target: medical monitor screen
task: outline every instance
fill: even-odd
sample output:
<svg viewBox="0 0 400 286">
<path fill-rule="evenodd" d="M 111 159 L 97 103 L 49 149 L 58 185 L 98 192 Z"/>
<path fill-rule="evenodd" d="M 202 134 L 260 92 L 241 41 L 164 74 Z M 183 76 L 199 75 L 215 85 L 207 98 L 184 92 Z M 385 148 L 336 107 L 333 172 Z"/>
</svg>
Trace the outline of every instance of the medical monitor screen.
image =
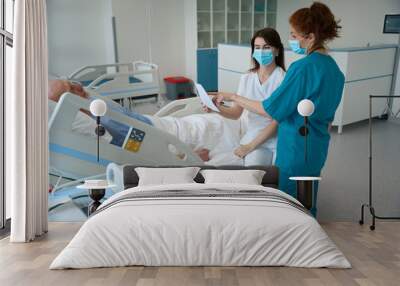
<svg viewBox="0 0 400 286">
<path fill-rule="evenodd" d="M 397 15 L 385 15 L 385 19 L 383 33 L 392 33 L 396 34 L 400 33 L 400 14 L 395 14 Z"/>
</svg>

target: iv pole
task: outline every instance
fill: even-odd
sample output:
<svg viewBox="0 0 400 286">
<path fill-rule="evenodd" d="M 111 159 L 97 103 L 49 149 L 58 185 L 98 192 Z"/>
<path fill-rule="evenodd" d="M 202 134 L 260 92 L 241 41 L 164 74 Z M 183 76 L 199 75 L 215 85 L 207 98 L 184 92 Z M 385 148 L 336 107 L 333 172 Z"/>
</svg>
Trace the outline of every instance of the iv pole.
<svg viewBox="0 0 400 286">
<path fill-rule="evenodd" d="M 372 194 L 372 189 L 373 191 L 372 184 L 372 100 L 375 98 L 400 98 L 400 95 L 370 95 L 369 98 L 369 197 L 368 204 L 366 203 L 362 204 L 361 209 L 361 218 L 359 222 L 360 226 L 364 224 L 364 210 L 366 206 L 368 208 L 372 217 L 372 223 L 370 226 L 370 230 L 375 230 L 375 219 L 389 220 L 396 219 L 400 219 L 400 217 L 390 217 L 380 216 L 376 215 L 375 208 L 373 207 Z"/>
</svg>

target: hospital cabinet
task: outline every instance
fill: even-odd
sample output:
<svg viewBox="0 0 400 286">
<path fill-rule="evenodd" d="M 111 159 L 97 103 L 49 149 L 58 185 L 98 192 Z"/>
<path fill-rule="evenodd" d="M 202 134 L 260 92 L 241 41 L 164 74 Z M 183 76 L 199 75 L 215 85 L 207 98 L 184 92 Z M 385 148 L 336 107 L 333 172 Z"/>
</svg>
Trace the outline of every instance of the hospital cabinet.
<svg viewBox="0 0 400 286">
<path fill-rule="evenodd" d="M 210 49 L 197 49 L 197 64 L 198 62 L 197 69 L 198 70 L 197 77 L 197 81 L 202 84 L 206 91 L 216 91 L 218 87 L 218 74 L 217 70 L 218 64 L 218 54 L 217 49 L 212 48 Z"/>
<path fill-rule="evenodd" d="M 197 32 L 197 79 L 208 91 L 217 90 L 218 85 L 217 70 L 218 69 L 217 62 L 218 61 L 217 52 L 218 44 L 223 43 L 240 44 L 244 43 L 248 45 L 254 32 L 265 27 L 275 27 L 276 23 L 277 0 L 197 0 L 196 4 Z"/>
<path fill-rule="evenodd" d="M 332 124 L 338 127 L 338 132 L 341 133 L 343 126 L 367 119 L 369 115 L 368 99 L 370 94 L 378 95 L 381 94 L 390 94 L 392 82 L 394 65 L 396 50 L 397 45 L 378 45 L 374 46 L 350 48 L 341 48 L 331 49 L 329 53 L 334 59 L 345 76 L 345 82 L 343 94 L 341 102 L 336 112 L 334 120 Z M 236 92 L 238 87 L 240 76 L 248 71 L 251 66 L 251 49 L 249 45 L 220 44 L 218 48 L 218 91 Z M 382 101 L 373 105 L 372 116 L 377 116 L 381 115 L 385 112 L 386 102 Z M 285 50 L 285 59 L 286 69 L 293 62 L 301 57 L 289 50 Z"/>
<path fill-rule="evenodd" d="M 217 48 L 219 43 L 230 43 L 234 44 L 243 43 L 249 43 L 254 32 L 265 27 L 275 27 L 276 23 L 277 0 L 197 0 L 197 28 L 198 48 Z"/>
</svg>

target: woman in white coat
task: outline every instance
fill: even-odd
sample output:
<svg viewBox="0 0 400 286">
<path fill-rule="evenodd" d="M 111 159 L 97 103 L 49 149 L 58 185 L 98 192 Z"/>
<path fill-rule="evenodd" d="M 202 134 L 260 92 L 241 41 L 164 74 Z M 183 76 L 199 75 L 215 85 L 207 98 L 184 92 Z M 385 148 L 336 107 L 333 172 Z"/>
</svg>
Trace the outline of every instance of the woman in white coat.
<svg viewBox="0 0 400 286">
<path fill-rule="evenodd" d="M 254 100 L 262 101 L 268 98 L 281 83 L 285 75 L 284 56 L 284 49 L 279 35 L 276 30 L 269 28 L 265 28 L 256 32 L 251 40 L 252 62 L 254 67 L 241 77 L 237 94 L 244 97 Z M 233 152 L 238 156 L 244 159 L 245 166 L 260 165 L 269 165 L 274 163 L 276 151 L 276 134 L 278 123 L 272 119 L 248 111 L 247 118 L 248 120 L 246 132 L 240 142 L 240 146 Z M 234 103 L 230 106 L 220 106 L 220 114 L 226 118 L 235 119 L 239 119 L 242 115 L 246 116 L 242 107 Z M 211 112 L 206 107 L 206 111 Z"/>
</svg>

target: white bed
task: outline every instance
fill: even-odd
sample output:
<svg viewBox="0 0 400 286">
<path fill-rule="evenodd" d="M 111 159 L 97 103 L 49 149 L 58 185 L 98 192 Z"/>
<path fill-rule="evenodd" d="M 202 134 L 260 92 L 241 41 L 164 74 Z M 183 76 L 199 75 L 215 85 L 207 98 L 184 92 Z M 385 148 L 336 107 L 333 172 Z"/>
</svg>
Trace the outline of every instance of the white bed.
<svg viewBox="0 0 400 286">
<path fill-rule="evenodd" d="M 65 93 L 61 97 L 50 117 L 49 122 L 49 136 L 50 166 L 51 170 L 55 170 L 54 174 L 64 177 L 77 180 L 98 175 L 105 175 L 106 166 L 110 163 L 115 162 L 121 164 L 133 163 L 145 165 L 165 164 L 180 165 L 203 164 L 201 160 L 188 145 L 180 141 L 177 137 L 157 128 L 123 114 L 108 109 L 107 116 L 115 120 L 128 126 L 133 126 L 138 130 L 145 132 L 144 138 L 140 148 L 135 152 L 128 151 L 121 147 L 109 143 L 108 140 L 101 140 L 100 145 L 100 159 L 98 163 L 96 158 L 97 152 L 97 138 L 94 136 L 88 136 L 88 131 L 81 128 L 78 130 L 74 128 L 77 119 L 77 115 L 85 116 L 88 122 L 95 122 L 86 115 L 81 113 L 79 109 L 84 109 L 89 110 L 90 101 L 69 93 Z M 159 153 L 154 153 L 156 149 Z"/>
<path fill-rule="evenodd" d="M 121 101 L 122 105 L 131 107 L 129 100 L 132 99 L 153 95 L 158 99 L 160 92 L 160 83 L 158 66 L 154 64 L 141 61 L 136 61 L 132 63 L 119 63 L 103 65 L 93 65 L 80 68 L 71 74 L 68 78 L 68 80 L 79 82 L 89 90 L 95 91 L 99 94 L 110 99 Z"/>
<path fill-rule="evenodd" d="M 73 239 L 51 264 L 50 269 L 108 267 L 135 265 L 156 266 L 280 266 L 350 268 L 350 264 L 341 252 L 330 239 L 315 219 L 300 208 L 297 201 L 276 189 L 253 185 L 223 184 L 192 184 L 135 187 L 116 194 L 103 203 L 97 213 L 87 220 Z M 209 192 L 231 192 L 259 190 L 261 197 L 253 197 L 252 192 L 224 197 L 203 195 Z M 151 197 L 155 193 L 168 191 L 181 190 L 174 197 Z M 194 196 L 183 196 L 184 192 L 194 193 Z"/>
<path fill-rule="evenodd" d="M 90 102 L 73 94 L 66 93 L 62 97 L 49 117 L 49 141 L 51 173 L 58 176 L 78 180 L 95 176 L 104 176 L 107 165 L 113 162 L 120 164 L 155 165 L 157 164 L 183 166 L 183 165 L 204 164 L 194 150 L 200 148 L 207 148 L 211 150 L 210 155 L 212 159 L 206 164 L 215 165 L 233 164 L 238 165 L 243 164 L 243 160 L 237 157 L 233 153 L 234 148 L 238 146 L 244 126 L 243 122 L 224 119 L 216 114 L 195 114 L 189 117 L 178 117 L 187 114 L 180 109 L 168 107 L 162 110 L 164 116 L 162 121 L 158 115 L 152 116 L 151 120 L 155 126 L 152 126 L 119 113 L 107 110 L 107 115 L 115 120 L 136 128 L 145 132 L 145 136 L 140 149 L 136 152 L 132 152 L 111 144 L 109 136 L 105 136 L 100 143 L 100 163 L 96 159 L 96 137 L 94 133 L 94 120 L 78 111 L 82 108 L 88 110 Z M 187 113 L 199 110 L 200 102 L 195 98 L 185 101 L 185 109 Z M 75 127 L 77 122 L 84 122 L 85 120 L 93 124 L 81 124 L 81 127 Z M 177 105 L 183 105 L 178 100 Z"/>
</svg>

